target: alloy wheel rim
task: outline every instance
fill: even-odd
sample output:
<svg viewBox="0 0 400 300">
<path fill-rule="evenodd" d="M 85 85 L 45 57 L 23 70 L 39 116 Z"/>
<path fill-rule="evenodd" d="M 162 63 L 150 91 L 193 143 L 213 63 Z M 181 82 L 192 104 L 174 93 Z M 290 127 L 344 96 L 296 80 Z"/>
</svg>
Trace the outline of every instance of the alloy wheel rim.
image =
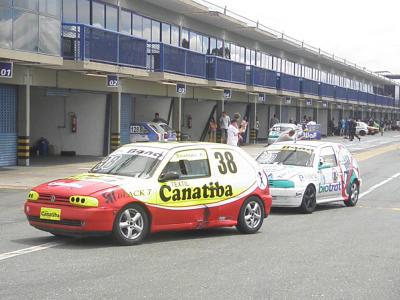
<svg viewBox="0 0 400 300">
<path fill-rule="evenodd" d="M 355 183 L 353 183 L 351 191 L 351 201 L 354 203 L 358 201 L 359 192 L 358 191 L 357 184 Z"/>
<path fill-rule="evenodd" d="M 312 204 L 314 196 L 313 190 L 309 187 L 310 188 L 307 188 L 305 195 L 306 205 L 309 209 L 312 205 Z"/>
<path fill-rule="evenodd" d="M 119 221 L 119 225 L 120 231 L 125 238 L 128 239 L 133 240 L 139 237 L 141 234 L 143 230 L 144 226 L 144 222 L 143 217 L 141 213 L 135 209 L 129 208 L 124 211 L 121 215 Z"/>
<path fill-rule="evenodd" d="M 255 201 L 251 201 L 246 205 L 244 218 L 246 223 L 248 227 L 253 229 L 257 227 L 260 224 L 262 215 L 261 206 Z"/>
</svg>

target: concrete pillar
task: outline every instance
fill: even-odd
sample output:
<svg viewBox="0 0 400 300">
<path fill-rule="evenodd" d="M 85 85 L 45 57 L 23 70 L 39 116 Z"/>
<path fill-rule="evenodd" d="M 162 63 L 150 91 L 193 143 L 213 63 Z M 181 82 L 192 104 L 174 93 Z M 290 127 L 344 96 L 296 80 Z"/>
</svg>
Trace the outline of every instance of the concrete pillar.
<svg viewBox="0 0 400 300">
<path fill-rule="evenodd" d="M 29 152 L 30 142 L 30 92 L 32 80 L 31 70 L 28 68 L 25 73 L 24 80 L 25 85 L 19 87 L 18 92 L 18 133 L 17 156 L 17 164 L 21 166 L 30 166 L 30 156 Z"/>
<path fill-rule="evenodd" d="M 121 92 L 120 90 L 117 92 L 111 93 L 111 150 L 113 151 L 119 148 L 120 147 L 120 143 L 121 121 Z"/>
</svg>

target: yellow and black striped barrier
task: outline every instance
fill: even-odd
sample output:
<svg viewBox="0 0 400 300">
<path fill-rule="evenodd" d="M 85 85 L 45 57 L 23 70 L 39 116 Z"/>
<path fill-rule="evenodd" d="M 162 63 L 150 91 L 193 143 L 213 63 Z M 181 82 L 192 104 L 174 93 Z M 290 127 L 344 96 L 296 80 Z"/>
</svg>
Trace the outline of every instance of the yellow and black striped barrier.
<svg viewBox="0 0 400 300">
<path fill-rule="evenodd" d="M 250 137 L 249 139 L 251 144 L 255 144 L 257 139 L 257 130 L 255 129 L 250 129 Z"/>
<path fill-rule="evenodd" d="M 181 141 L 181 132 L 177 131 L 176 134 L 177 141 Z"/>
<path fill-rule="evenodd" d="M 111 150 L 114 151 L 120 147 L 120 134 L 118 133 L 112 133 L 111 138 Z"/>
<path fill-rule="evenodd" d="M 221 133 L 221 129 L 218 129 L 216 132 L 216 141 L 217 143 L 221 143 L 221 139 L 222 135 Z"/>
<path fill-rule="evenodd" d="M 17 152 L 17 157 L 19 161 L 19 165 L 27 165 L 25 164 L 29 161 L 30 155 L 30 140 L 29 136 L 20 136 L 18 137 Z"/>
</svg>

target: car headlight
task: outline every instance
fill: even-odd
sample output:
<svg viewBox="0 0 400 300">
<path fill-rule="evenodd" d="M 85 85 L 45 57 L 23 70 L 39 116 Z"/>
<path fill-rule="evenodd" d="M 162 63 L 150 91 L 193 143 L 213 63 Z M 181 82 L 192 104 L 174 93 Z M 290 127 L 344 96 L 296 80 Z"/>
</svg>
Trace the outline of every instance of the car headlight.
<svg viewBox="0 0 400 300">
<path fill-rule="evenodd" d="M 28 195 L 28 200 L 35 201 L 37 201 L 39 198 L 39 193 L 38 193 L 35 191 L 30 191 Z"/>
<path fill-rule="evenodd" d="M 271 188 L 294 188 L 295 186 L 294 182 L 290 180 L 269 180 L 269 184 Z"/>
<path fill-rule="evenodd" d="M 82 196 L 76 195 L 78 196 L 71 196 L 69 199 L 69 201 L 72 205 L 84 207 L 98 207 L 98 199 L 93 197 L 86 196 Z"/>
</svg>

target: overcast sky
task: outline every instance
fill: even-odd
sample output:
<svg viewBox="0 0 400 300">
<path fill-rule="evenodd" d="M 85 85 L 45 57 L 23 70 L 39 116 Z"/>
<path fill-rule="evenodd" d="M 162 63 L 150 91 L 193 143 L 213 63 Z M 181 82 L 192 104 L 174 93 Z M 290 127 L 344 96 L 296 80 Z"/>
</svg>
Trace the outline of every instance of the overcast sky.
<svg viewBox="0 0 400 300">
<path fill-rule="evenodd" d="M 341 57 L 373 71 L 389 71 L 400 74 L 400 0 L 291 0 L 208 0 L 211 2 L 221 6 L 227 5 L 228 9 L 254 20 L 258 20 L 265 25 L 318 48 Z"/>
</svg>

